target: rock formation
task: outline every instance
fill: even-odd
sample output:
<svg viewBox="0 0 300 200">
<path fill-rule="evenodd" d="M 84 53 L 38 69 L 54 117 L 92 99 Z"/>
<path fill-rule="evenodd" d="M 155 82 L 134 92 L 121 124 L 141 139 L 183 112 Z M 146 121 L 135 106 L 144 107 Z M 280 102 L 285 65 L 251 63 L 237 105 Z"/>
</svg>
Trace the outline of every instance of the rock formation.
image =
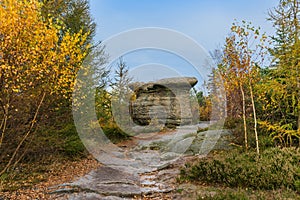
<svg viewBox="0 0 300 200">
<path fill-rule="evenodd" d="M 129 87 L 134 91 L 134 95 L 131 99 L 130 106 L 130 113 L 133 120 L 136 124 L 144 126 L 157 123 L 158 124 L 164 124 L 168 127 L 175 127 L 180 125 L 184 125 L 191 124 L 192 120 L 192 116 L 190 99 L 189 97 L 190 93 L 190 89 L 198 82 L 196 78 L 192 77 L 179 77 L 177 78 L 172 78 L 162 79 L 155 82 L 143 83 L 139 82 L 131 84 Z"/>
</svg>

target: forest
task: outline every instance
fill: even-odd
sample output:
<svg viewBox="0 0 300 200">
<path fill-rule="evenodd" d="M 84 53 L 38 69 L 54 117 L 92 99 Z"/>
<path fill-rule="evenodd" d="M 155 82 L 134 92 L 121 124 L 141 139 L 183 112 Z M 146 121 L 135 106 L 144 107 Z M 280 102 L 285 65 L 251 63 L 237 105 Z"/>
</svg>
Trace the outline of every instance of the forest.
<svg viewBox="0 0 300 200">
<path fill-rule="evenodd" d="M 96 24 L 90 14 L 89 0 L 0 0 L 0 199 L 48 199 L 45 188 L 71 179 L 75 176 L 81 176 L 100 165 L 91 155 L 82 143 L 77 133 L 72 114 L 72 97 L 78 72 L 83 69 L 96 71 L 93 78 L 96 82 L 95 107 L 99 124 L 108 138 L 115 144 L 130 140 L 132 136 L 121 129 L 115 121 L 115 117 L 112 112 L 112 102 L 117 94 L 126 93 L 126 86 L 132 79 L 127 74 L 129 67 L 121 57 L 117 64 L 116 70 L 105 68 L 95 68 L 106 63 L 108 56 L 100 41 L 95 41 Z M 212 102 L 216 101 L 214 91 L 216 87 L 224 86 L 226 97 L 226 117 L 224 127 L 232 132 L 229 150 L 213 151 L 206 157 L 195 162 L 185 164 L 177 178 L 178 184 L 188 182 L 218 189 L 215 195 L 198 197 L 200 199 L 295 199 L 300 197 L 300 28 L 300 4 L 298 0 L 279 0 L 277 6 L 268 12 L 266 19 L 272 23 L 276 31 L 274 35 L 266 35 L 262 29 L 243 19 L 236 19 L 232 24 L 223 46 L 209 54 L 217 64 L 211 73 L 209 81 L 205 86 L 208 93 L 195 89 L 189 98 L 196 98 L 198 103 L 193 109 L 200 114 L 198 121 L 211 121 Z M 87 68 L 85 61 L 90 58 L 94 59 Z"/>
</svg>

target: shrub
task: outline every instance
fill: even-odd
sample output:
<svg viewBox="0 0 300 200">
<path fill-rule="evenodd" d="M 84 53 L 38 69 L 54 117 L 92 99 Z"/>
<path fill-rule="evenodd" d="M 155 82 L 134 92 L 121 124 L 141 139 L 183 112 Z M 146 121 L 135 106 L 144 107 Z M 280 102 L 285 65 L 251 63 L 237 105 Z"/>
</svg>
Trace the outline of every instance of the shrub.
<svg viewBox="0 0 300 200">
<path fill-rule="evenodd" d="M 242 124 L 242 122 L 243 124 L 242 119 L 229 117 L 227 118 L 226 119 L 224 125 L 225 128 L 228 129 L 232 129 L 237 128 L 235 127 L 239 124 Z"/>
<path fill-rule="evenodd" d="M 229 129 L 230 129 L 234 137 L 233 142 L 238 145 L 243 146 L 244 146 L 244 142 L 245 140 L 244 135 L 244 131 L 243 120 L 239 118 L 227 118 L 224 124 L 224 128 Z M 258 126 L 259 145 L 261 150 L 264 150 L 271 147 L 275 147 L 276 145 L 274 141 L 269 135 L 269 134 L 265 132 L 265 128 L 264 130 L 261 126 Z M 253 126 L 254 128 L 254 122 L 252 118 L 247 118 L 247 126 L 248 140 L 248 144 L 250 148 L 255 148 L 256 146 L 256 140 L 254 131 Z"/>
<path fill-rule="evenodd" d="M 265 150 L 259 158 L 255 152 L 243 153 L 235 151 L 226 156 L 224 152 L 213 159 L 207 158 L 199 161 L 197 164 L 192 165 L 188 165 L 183 169 L 181 171 L 181 179 L 199 182 L 213 183 L 233 187 L 246 187 L 256 189 L 276 189 L 284 187 L 296 190 L 299 188 L 300 174 L 299 172 L 300 168 L 300 154 L 299 149 L 291 148 L 286 148 L 282 149 L 276 148 L 272 148 Z"/>
<path fill-rule="evenodd" d="M 243 192 L 236 192 L 228 191 L 224 193 L 219 193 L 217 194 L 212 196 L 208 195 L 204 197 L 198 197 L 198 200 L 204 200 L 202 199 L 207 200 L 247 200 L 249 199 L 245 193 Z"/>
<path fill-rule="evenodd" d="M 126 140 L 130 138 L 130 136 L 119 128 L 118 125 L 113 122 L 111 123 L 109 123 L 102 127 L 104 133 L 113 143 L 117 143 L 121 141 Z"/>
</svg>

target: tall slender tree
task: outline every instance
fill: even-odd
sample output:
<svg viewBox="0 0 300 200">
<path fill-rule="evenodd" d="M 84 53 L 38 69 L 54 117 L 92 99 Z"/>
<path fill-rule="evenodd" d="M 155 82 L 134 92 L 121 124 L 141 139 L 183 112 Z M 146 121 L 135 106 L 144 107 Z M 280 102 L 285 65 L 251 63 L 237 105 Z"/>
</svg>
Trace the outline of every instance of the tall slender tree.
<svg viewBox="0 0 300 200">
<path fill-rule="evenodd" d="M 125 61 L 124 61 L 123 57 L 120 57 L 115 71 L 115 76 L 113 81 L 111 85 L 112 89 L 111 96 L 112 94 L 112 102 L 114 114 L 114 118 L 117 123 L 122 126 L 128 126 L 130 122 L 128 116 L 130 104 L 129 106 L 129 100 L 132 93 L 129 87 L 129 85 L 133 78 L 129 75 L 129 68 Z"/>
<path fill-rule="evenodd" d="M 254 119 L 254 129 L 256 141 L 256 146 L 257 152 L 259 155 L 259 150 L 257 126 L 256 105 L 254 98 L 254 86 L 257 81 L 258 70 L 257 66 L 262 65 L 265 53 L 264 42 L 266 38 L 265 34 L 260 35 L 260 28 L 256 28 L 249 23 L 243 21 L 241 26 L 240 24 L 234 22 L 231 28 L 231 35 L 226 38 L 226 42 L 223 51 L 223 57 L 222 61 L 219 65 L 218 70 L 222 76 L 227 94 L 227 96 L 231 97 L 237 94 L 239 102 L 236 102 L 241 105 L 242 109 L 241 115 L 243 120 L 245 149 L 248 150 L 248 145 L 247 112 L 248 102 L 251 102 L 253 121 Z"/>
</svg>

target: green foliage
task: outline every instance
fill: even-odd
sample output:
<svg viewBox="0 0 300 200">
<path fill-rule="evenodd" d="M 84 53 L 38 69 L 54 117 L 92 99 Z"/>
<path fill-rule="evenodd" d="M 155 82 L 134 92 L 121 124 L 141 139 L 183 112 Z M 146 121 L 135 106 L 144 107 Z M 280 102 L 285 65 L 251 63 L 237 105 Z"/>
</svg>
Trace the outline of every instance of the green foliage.
<svg viewBox="0 0 300 200">
<path fill-rule="evenodd" d="M 54 22 L 59 25 L 62 23 L 66 26 L 66 30 L 70 31 L 73 34 L 79 33 L 81 30 L 84 34 L 88 34 L 87 40 L 83 46 L 85 46 L 93 42 L 93 38 L 95 35 L 96 29 L 96 25 L 90 14 L 89 0 L 41 0 L 42 4 L 42 16 L 46 19 L 50 17 L 53 18 Z M 64 30 L 59 33 L 63 36 L 65 34 Z"/>
<path fill-rule="evenodd" d="M 297 192 L 300 193 L 300 180 L 296 180 L 294 184 Z M 300 175 L 300 167 L 298 167 L 298 170 L 297 168 L 296 172 L 298 175 L 299 177 Z"/>
<path fill-rule="evenodd" d="M 273 140 L 274 141 L 281 145 L 283 145 L 286 147 L 292 146 L 296 146 L 296 145 L 300 146 L 300 132 L 296 130 L 295 129 L 292 123 L 280 125 L 278 124 L 272 124 L 265 121 L 261 122 L 260 123 L 260 124 L 266 131 L 270 135 Z"/>
<path fill-rule="evenodd" d="M 205 192 L 202 192 L 205 194 L 199 195 L 197 199 L 216 200 L 249 200 L 247 199 L 255 200 L 276 199 L 299 199 L 299 194 L 295 191 L 289 189 L 281 190 L 283 189 L 273 190 L 253 190 L 249 188 L 237 188 L 211 187 L 207 187 L 209 188 L 205 188 Z"/>
<path fill-rule="evenodd" d="M 270 49 L 271 54 L 275 56 L 275 57 L 279 56 L 284 57 L 289 50 L 292 45 L 298 40 L 300 36 L 299 21 L 300 20 L 299 15 L 300 11 L 299 6 L 299 0 L 280 0 L 277 7 L 273 9 L 269 12 L 269 16 L 268 20 L 272 22 L 276 30 L 276 34 L 270 38 L 274 41 L 274 48 Z"/>
<path fill-rule="evenodd" d="M 56 126 L 50 128 L 46 126 L 39 129 L 37 135 L 33 138 L 34 142 L 31 149 L 31 153 L 26 156 L 26 158 L 31 159 L 32 162 L 39 160 L 48 159 L 47 156 L 52 157 L 52 156 L 61 157 L 68 160 L 75 160 L 81 158 L 87 157 L 88 154 L 77 133 L 76 128 L 73 122 L 67 122 L 59 123 L 57 122 Z M 36 158 L 36 160 L 32 160 L 32 156 Z"/>
<path fill-rule="evenodd" d="M 205 158 L 194 165 L 188 165 L 183 169 L 181 171 L 181 178 L 192 181 L 219 184 L 232 187 L 244 187 L 256 189 L 273 189 L 288 188 L 296 190 L 299 185 L 300 176 L 299 171 L 300 165 L 300 153 L 299 149 L 291 148 L 285 148 L 283 149 L 275 148 L 266 149 L 259 158 L 256 153 L 252 152 L 247 153 L 233 152 L 228 155 L 228 151 L 219 155 L 214 159 Z"/>
<path fill-rule="evenodd" d="M 277 68 L 271 71 L 262 83 L 258 89 L 260 91 L 260 95 L 258 99 L 261 108 L 260 123 L 263 128 L 267 131 L 274 140 L 278 140 L 281 144 L 287 146 L 298 145 L 300 141 L 300 94 L 299 81 L 298 79 L 299 75 L 300 63 L 298 63 L 297 59 L 300 55 L 300 41 L 295 46 L 294 50 L 289 53 L 286 53 L 284 57 L 278 57 L 278 62 L 276 66 Z"/>
<path fill-rule="evenodd" d="M 241 119 L 229 117 L 227 118 L 226 119 L 224 124 L 224 128 L 228 129 L 232 129 L 236 128 L 238 124 L 242 123 Z"/>
<path fill-rule="evenodd" d="M 122 130 L 118 125 L 119 124 L 126 125 L 130 126 L 128 119 L 130 119 L 126 116 L 128 107 L 127 102 L 129 98 L 129 90 L 128 85 L 132 78 L 128 76 L 128 72 L 129 68 L 121 57 L 117 64 L 117 68 L 115 72 L 115 78 L 113 81 L 109 81 L 111 89 L 110 91 L 106 88 L 108 87 L 106 79 L 108 75 L 108 71 L 103 71 L 102 73 L 105 77 L 100 77 L 101 81 L 100 86 L 96 89 L 95 100 L 95 108 L 98 120 L 98 121 L 106 136 L 114 143 L 129 139 L 129 135 Z"/>
<path fill-rule="evenodd" d="M 96 89 L 95 100 L 95 108 L 97 116 L 97 117 L 99 120 L 100 125 L 104 125 L 111 120 L 112 120 L 111 95 L 104 89 L 98 88 Z"/>
<path fill-rule="evenodd" d="M 116 143 L 117 143 L 124 140 L 127 140 L 131 137 L 128 134 L 123 131 L 114 123 L 110 123 L 102 127 L 103 131 L 108 138 L 109 138 L 111 142 Z"/>
<path fill-rule="evenodd" d="M 192 111 L 193 119 L 193 120 L 196 124 L 199 120 L 202 121 L 209 121 L 211 116 L 212 110 L 212 94 L 208 95 L 205 95 L 203 91 L 199 90 L 199 92 L 196 88 L 192 88 L 193 91 L 190 94 L 190 99 Z"/>
<path fill-rule="evenodd" d="M 232 141 L 234 144 L 242 146 L 245 142 L 243 133 L 244 131 L 243 120 L 240 118 L 230 118 L 230 117 L 226 119 L 224 124 L 224 128 L 229 129 L 232 133 L 233 137 L 234 136 Z M 254 123 L 252 118 L 248 118 L 246 119 L 247 125 L 247 130 L 248 134 L 247 137 L 249 148 L 255 148 L 256 144 L 255 136 L 253 127 Z M 273 142 L 269 136 L 265 134 L 259 129 L 260 133 L 258 137 L 260 142 L 260 147 L 264 149 L 267 147 L 274 147 Z M 260 140 L 265 140 L 263 141 Z"/>
<path fill-rule="evenodd" d="M 272 140 L 272 138 L 267 135 L 262 135 L 262 133 L 259 137 L 260 145 L 262 151 L 263 151 L 270 148 L 276 147 L 276 143 Z M 254 147 L 255 144 L 254 143 L 255 141 L 253 137 L 252 141 L 250 138 L 250 147 Z"/>
<path fill-rule="evenodd" d="M 199 106 L 205 106 L 206 104 L 205 99 L 206 101 L 206 97 L 204 95 L 203 91 L 200 91 L 196 93 L 196 96 Z"/>
<path fill-rule="evenodd" d="M 299 145 L 300 141 L 300 100 L 299 73 L 300 65 L 299 61 L 300 53 L 300 41 L 299 43 L 300 32 L 299 13 L 300 15 L 299 2 L 296 0 L 281 0 L 276 8 L 273 9 L 269 14 L 269 20 L 273 22 L 276 32 L 275 36 L 271 37 L 273 43 L 273 47 L 269 49 L 271 54 L 273 57 L 272 69 L 265 70 L 264 78 L 256 89 L 260 94 L 257 99 L 260 105 L 260 123 L 265 131 L 269 133 L 271 137 L 281 145 L 288 146 Z"/>
<path fill-rule="evenodd" d="M 62 153 L 71 158 L 75 158 L 79 157 L 86 156 L 87 153 L 85 148 L 80 139 L 77 133 L 75 125 L 72 123 L 68 124 L 66 124 L 64 128 L 58 132 L 58 133 L 63 140 L 64 142 L 62 146 L 63 150 Z"/>
<path fill-rule="evenodd" d="M 199 197 L 198 200 L 204 199 L 205 200 L 248 200 L 249 198 L 247 194 L 244 193 L 246 192 L 239 192 L 241 191 L 237 192 L 230 191 L 223 193 L 219 193 L 213 196 L 207 195 L 204 197 Z"/>
<path fill-rule="evenodd" d="M 0 12 L 0 36 L 1 34 L 0 44 L 1 48 L 0 53 L 0 122 L 0 162 L 5 162 L 6 165 L 0 173 L 4 173 L 9 167 L 19 162 L 26 155 L 22 152 L 30 152 L 32 147 L 30 143 L 42 122 L 50 127 L 52 126 L 51 122 L 47 122 L 50 112 L 58 107 L 63 107 L 66 105 L 70 110 L 70 101 L 74 86 L 76 75 L 89 51 L 90 47 L 88 40 L 89 32 L 83 33 L 81 28 L 76 33 L 71 31 L 63 24 L 58 23 L 50 15 L 46 20 L 42 14 L 42 4 L 37 0 L 28 1 L 24 0 L 17 1 L 9 0 L 1 1 Z M 11 157 L 7 160 L 8 155 Z"/>
</svg>

